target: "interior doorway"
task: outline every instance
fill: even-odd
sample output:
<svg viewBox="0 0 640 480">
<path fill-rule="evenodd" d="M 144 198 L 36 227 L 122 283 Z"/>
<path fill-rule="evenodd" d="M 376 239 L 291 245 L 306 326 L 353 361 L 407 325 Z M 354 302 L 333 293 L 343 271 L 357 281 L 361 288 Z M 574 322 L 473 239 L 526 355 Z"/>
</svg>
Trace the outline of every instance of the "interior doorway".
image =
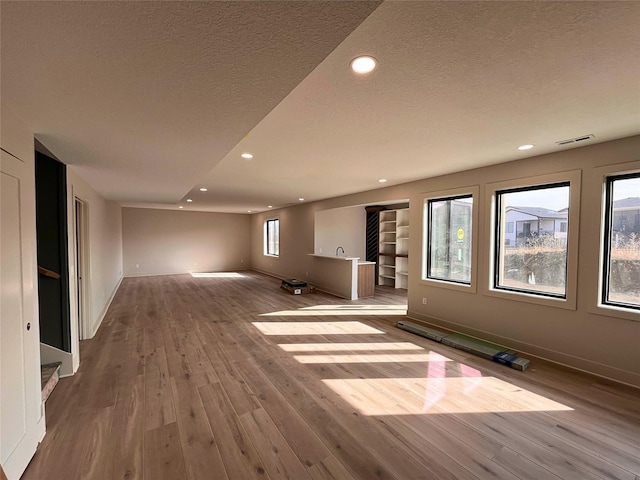
<svg viewBox="0 0 640 480">
<path fill-rule="evenodd" d="M 88 301 L 87 297 L 88 287 L 88 254 L 87 231 L 87 204 L 81 199 L 75 196 L 74 200 L 75 226 L 75 237 L 74 241 L 75 245 L 76 275 L 76 309 L 78 325 L 78 332 L 79 340 L 82 340 L 90 336 L 89 327 L 87 324 L 89 316 L 87 311 L 88 307 Z"/>
<path fill-rule="evenodd" d="M 69 274 L 69 248 L 67 182 L 66 166 L 54 158 L 36 150 L 35 155 L 36 238 L 37 242 L 38 282 L 38 295 L 40 342 L 67 353 L 71 353 L 71 311 L 70 292 L 71 286 Z"/>
</svg>

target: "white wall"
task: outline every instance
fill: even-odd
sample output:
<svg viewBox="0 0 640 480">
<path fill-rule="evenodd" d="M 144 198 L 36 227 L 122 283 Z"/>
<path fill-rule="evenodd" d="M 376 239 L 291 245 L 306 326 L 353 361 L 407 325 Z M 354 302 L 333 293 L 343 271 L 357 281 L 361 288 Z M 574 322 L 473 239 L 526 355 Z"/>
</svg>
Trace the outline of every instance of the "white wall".
<svg viewBox="0 0 640 480">
<path fill-rule="evenodd" d="M 85 181 L 77 173 L 71 165 L 67 167 L 67 183 L 69 239 L 69 265 L 71 317 L 71 334 L 72 342 L 78 342 L 78 322 L 75 306 L 77 301 L 75 289 L 76 275 L 76 263 L 74 246 L 75 226 L 74 200 L 76 196 L 85 202 L 88 214 L 88 230 L 87 234 L 88 252 L 88 318 L 85 323 L 85 337 L 90 338 L 95 334 L 101 322 L 122 278 L 122 210 L 119 204 L 104 199 Z"/>
<path fill-rule="evenodd" d="M 255 269 L 281 277 L 308 278 L 307 273 L 314 267 L 308 254 L 314 251 L 314 218 L 318 211 L 355 205 L 375 204 L 399 198 L 410 198 L 409 284 L 408 289 L 409 316 L 449 329 L 462 332 L 515 348 L 524 354 L 542 357 L 640 387 L 640 313 L 623 313 L 597 308 L 598 289 L 600 229 L 600 206 L 602 202 L 602 168 L 628 169 L 631 161 L 634 169 L 640 169 L 640 135 L 620 140 L 599 144 L 453 174 L 288 208 L 252 216 L 252 264 Z M 577 300 L 575 309 L 533 304 L 522 301 L 516 296 L 501 298 L 485 294 L 489 283 L 490 218 L 486 214 L 485 192 L 490 183 L 578 170 L 582 178 L 580 201 L 580 222 L 576 279 Z M 423 194 L 467 186 L 479 186 L 479 221 L 477 278 L 479 284 L 476 293 L 443 288 L 421 281 Z M 280 257 L 276 259 L 262 255 L 262 231 L 265 217 L 276 215 L 280 217 Z"/>
<path fill-rule="evenodd" d="M 179 273 L 240 270 L 250 268 L 251 262 L 250 258 L 251 232 L 249 215 L 131 208 L 124 208 L 122 214 L 124 275 L 129 276 L 175 274 Z"/>
<path fill-rule="evenodd" d="M 335 254 L 337 247 L 342 246 L 347 256 L 358 257 L 363 260 L 366 258 L 366 212 L 363 206 L 350 207 L 326 210 L 315 212 L 315 219 L 314 248 L 314 253 L 331 255 Z"/>
</svg>

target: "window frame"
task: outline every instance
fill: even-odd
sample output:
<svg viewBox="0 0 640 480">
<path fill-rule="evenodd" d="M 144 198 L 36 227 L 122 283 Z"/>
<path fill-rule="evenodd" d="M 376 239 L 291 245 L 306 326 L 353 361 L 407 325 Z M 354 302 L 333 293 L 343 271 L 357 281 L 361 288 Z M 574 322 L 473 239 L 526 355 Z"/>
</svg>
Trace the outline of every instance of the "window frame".
<svg viewBox="0 0 640 480">
<path fill-rule="evenodd" d="M 622 302 L 613 301 L 608 299 L 611 264 L 611 231 L 613 224 L 613 183 L 617 180 L 622 180 L 632 178 L 636 178 L 640 181 L 640 170 L 628 172 L 618 172 L 604 175 L 603 186 L 602 222 L 600 232 L 601 251 L 599 264 L 599 294 L 598 307 L 632 313 L 640 314 L 640 305 L 635 305 Z M 640 321 L 640 317 L 636 319 Z"/>
<path fill-rule="evenodd" d="M 528 177 L 487 184 L 485 203 L 485 216 L 490 222 L 487 227 L 490 233 L 489 247 L 485 253 L 485 263 L 487 267 L 488 277 L 483 293 L 489 296 L 572 310 L 577 310 L 577 285 L 579 225 L 580 218 L 581 170 L 574 170 L 565 172 Z M 497 286 L 498 271 L 499 239 L 500 220 L 498 212 L 498 194 L 506 191 L 510 192 L 557 186 L 563 184 L 569 184 L 569 207 L 567 241 L 567 258 L 564 296 L 557 296 L 533 291 L 512 289 Z"/>
<path fill-rule="evenodd" d="M 264 247 L 263 252 L 264 256 L 275 258 L 279 258 L 280 254 L 280 217 L 272 217 L 274 218 L 269 218 L 264 221 Z M 277 253 L 273 253 L 269 251 L 269 236 L 270 224 L 274 224 L 274 222 L 277 222 L 277 238 L 275 243 L 277 244 Z"/>
<path fill-rule="evenodd" d="M 496 220 L 491 227 L 494 229 L 494 237 L 496 240 L 496 248 L 493 249 L 494 275 L 492 281 L 492 288 L 497 290 L 536 295 L 561 299 L 566 299 L 566 282 L 568 263 L 565 267 L 565 292 L 562 294 L 554 294 L 550 292 L 522 289 L 515 287 L 511 287 L 504 285 L 499 285 L 501 269 L 500 268 L 500 259 L 502 256 L 502 225 L 505 224 L 504 234 L 508 233 L 506 226 L 508 222 L 500 216 L 503 211 L 500 201 L 500 197 L 504 194 L 524 192 L 557 188 L 568 187 L 570 196 L 570 184 L 567 180 L 559 183 L 544 184 L 522 187 L 509 188 L 501 190 L 496 190 L 495 194 L 496 198 L 495 212 Z M 517 240 L 517 228 L 514 228 L 514 232 Z M 568 259 L 568 242 L 567 244 L 567 261 Z M 530 227 L 529 222 L 524 225 Z"/>
<path fill-rule="evenodd" d="M 477 293 L 478 248 L 479 204 L 479 185 L 468 186 L 424 193 L 421 197 L 422 205 L 422 218 L 421 261 L 420 284 L 472 293 Z M 428 277 L 428 267 L 431 249 L 429 228 L 430 224 L 429 202 L 435 201 L 452 200 L 467 197 L 472 197 L 471 233 L 470 283 L 446 279 Z"/>
</svg>

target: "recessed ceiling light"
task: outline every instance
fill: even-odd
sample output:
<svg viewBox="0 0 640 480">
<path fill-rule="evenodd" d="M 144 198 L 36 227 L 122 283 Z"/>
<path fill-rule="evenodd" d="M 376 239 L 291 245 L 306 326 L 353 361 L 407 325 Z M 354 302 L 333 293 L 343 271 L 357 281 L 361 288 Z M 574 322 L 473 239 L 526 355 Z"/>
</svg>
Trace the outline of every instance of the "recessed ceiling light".
<svg viewBox="0 0 640 480">
<path fill-rule="evenodd" d="M 376 68 L 377 61 L 374 57 L 368 56 L 360 56 L 353 59 L 350 64 L 351 67 L 354 72 L 360 74 L 364 74 L 368 73 L 372 71 Z"/>
<path fill-rule="evenodd" d="M 273 206 L 272 205 L 268 205 L 268 208 L 273 208 Z"/>
<path fill-rule="evenodd" d="M 522 151 L 531 149 L 535 146 L 532 144 L 526 144 L 518 147 L 518 150 Z"/>
<path fill-rule="evenodd" d="M 241 157 L 247 159 L 252 159 L 253 157 L 254 156 L 250 153 L 243 153 L 242 152 Z"/>
<path fill-rule="evenodd" d="M 185 200 L 189 203 L 194 202 L 192 201 L 194 200 L 190 199 Z"/>
<path fill-rule="evenodd" d="M 203 187 L 199 189 L 200 191 L 204 192 L 208 191 L 208 189 L 204 187 Z"/>
<path fill-rule="evenodd" d="M 304 198 L 300 197 L 302 198 L 297 199 L 300 201 L 304 201 Z"/>
<path fill-rule="evenodd" d="M 178 206 L 179 209 L 183 209 L 185 207 L 182 206 Z"/>
<path fill-rule="evenodd" d="M 386 180 L 388 179 L 382 178 L 378 180 L 380 183 L 384 183 L 388 181 Z"/>
<path fill-rule="evenodd" d="M 252 213 L 252 210 L 249 210 L 246 212 L 251 213 Z"/>
</svg>

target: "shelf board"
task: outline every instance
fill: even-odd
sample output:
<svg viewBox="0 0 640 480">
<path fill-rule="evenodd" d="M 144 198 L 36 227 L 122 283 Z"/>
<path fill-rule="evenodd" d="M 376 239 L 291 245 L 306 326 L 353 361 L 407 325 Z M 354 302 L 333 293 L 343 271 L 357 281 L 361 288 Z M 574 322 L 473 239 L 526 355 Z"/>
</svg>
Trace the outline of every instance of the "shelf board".
<svg viewBox="0 0 640 480">
<path fill-rule="evenodd" d="M 395 280 L 395 276 L 386 275 L 380 274 L 379 276 L 383 278 L 385 278 Z"/>
<path fill-rule="evenodd" d="M 388 253 L 379 253 L 379 256 L 394 257 L 408 258 L 408 254 L 404 254 Z"/>
<path fill-rule="evenodd" d="M 396 237 L 397 240 L 407 240 L 409 239 L 408 235 L 407 237 Z"/>
<path fill-rule="evenodd" d="M 395 220 L 384 220 L 379 222 L 381 224 L 394 223 L 394 224 L 398 222 Z"/>
<path fill-rule="evenodd" d="M 392 269 L 394 269 L 397 267 L 394 265 L 381 265 L 383 264 L 379 265 L 379 267 L 384 267 Z"/>
<path fill-rule="evenodd" d="M 404 275 L 404 276 L 408 275 L 408 272 L 400 271 L 395 272 L 399 275 Z"/>
<path fill-rule="evenodd" d="M 394 242 L 386 242 L 384 241 L 379 243 L 384 244 L 391 244 L 395 245 L 396 244 L 395 240 Z"/>
</svg>

